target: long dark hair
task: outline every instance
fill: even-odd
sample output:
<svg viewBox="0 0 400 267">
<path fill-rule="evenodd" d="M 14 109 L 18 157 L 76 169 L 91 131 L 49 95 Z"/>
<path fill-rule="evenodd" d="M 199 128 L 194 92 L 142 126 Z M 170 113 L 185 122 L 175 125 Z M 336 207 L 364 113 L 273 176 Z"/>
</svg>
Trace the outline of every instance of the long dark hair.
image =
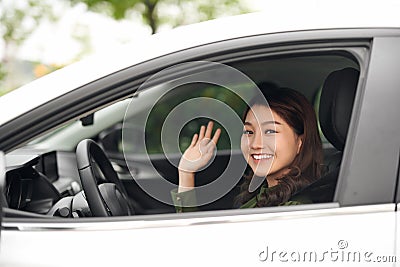
<svg viewBox="0 0 400 267">
<path fill-rule="evenodd" d="M 302 136 L 302 144 L 299 152 L 289 168 L 289 172 L 283 177 L 279 179 L 277 185 L 269 189 L 267 193 L 263 194 L 257 198 L 257 207 L 276 206 L 285 203 L 295 194 L 320 177 L 321 173 L 323 156 L 321 141 L 318 130 L 316 117 L 314 109 L 304 95 L 292 89 L 286 88 L 280 88 L 271 84 L 266 83 L 258 86 L 268 103 L 270 109 L 280 116 L 294 131 L 297 135 Z M 244 181 L 240 188 L 240 192 L 235 201 L 235 206 L 241 206 L 253 197 L 258 194 L 258 190 L 252 193 L 249 192 L 249 184 L 254 174 L 251 168 L 248 167 L 244 176 Z M 265 101 L 259 97 L 253 99 L 250 103 L 242 118 L 244 122 L 248 112 L 255 105 L 265 105 Z"/>
</svg>

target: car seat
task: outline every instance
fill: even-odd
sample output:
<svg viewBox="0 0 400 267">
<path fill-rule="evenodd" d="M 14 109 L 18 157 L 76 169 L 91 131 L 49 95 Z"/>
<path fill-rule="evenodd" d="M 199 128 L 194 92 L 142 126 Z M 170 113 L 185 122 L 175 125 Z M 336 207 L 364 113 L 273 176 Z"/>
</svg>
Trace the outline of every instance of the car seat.
<svg viewBox="0 0 400 267">
<path fill-rule="evenodd" d="M 324 158 L 325 172 L 321 178 L 297 194 L 307 194 L 314 203 L 320 203 L 333 201 L 342 155 L 345 145 L 348 129 L 350 122 L 359 76 L 359 71 L 353 68 L 345 68 L 343 69 L 334 71 L 328 75 L 324 83 L 321 94 L 319 112 L 319 119 L 322 132 L 329 142 L 336 148 L 336 152 Z"/>
</svg>

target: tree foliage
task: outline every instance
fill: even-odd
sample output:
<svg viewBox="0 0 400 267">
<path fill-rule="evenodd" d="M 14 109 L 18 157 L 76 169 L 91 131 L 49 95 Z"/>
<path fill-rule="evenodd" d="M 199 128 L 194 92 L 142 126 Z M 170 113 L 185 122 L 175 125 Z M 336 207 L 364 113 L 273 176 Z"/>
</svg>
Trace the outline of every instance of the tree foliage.
<svg viewBox="0 0 400 267">
<path fill-rule="evenodd" d="M 112 17 L 117 20 L 127 18 L 134 12 L 139 13 L 146 24 L 150 26 L 152 33 L 156 33 L 160 26 L 166 24 L 173 27 L 186 24 L 212 19 L 224 15 L 232 15 L 244 13 L 249 11 L 243 3 L 243 1 L 237 0 L 215 0 L 211 1 L 207 0 L 71 0 L 72 4 L 85 3 L 89 9 L 100 13 L 104 13 Z"/>
<path fill-rule="evenodd" d="M 46 1 L 40 0 L 2 0 L 0 3 L 0 34 L 3 44 L 3 54 L 0 60 L 0 82 L 6 78 L 7 74 L 7 64 L 14 60 L 13 58 L 17 49 L 32 33 L 43 19 L 49 19 L 54 20 L 51 7 Z M 2 93 L 0 89 L 0 94 Z"/>
</svg>

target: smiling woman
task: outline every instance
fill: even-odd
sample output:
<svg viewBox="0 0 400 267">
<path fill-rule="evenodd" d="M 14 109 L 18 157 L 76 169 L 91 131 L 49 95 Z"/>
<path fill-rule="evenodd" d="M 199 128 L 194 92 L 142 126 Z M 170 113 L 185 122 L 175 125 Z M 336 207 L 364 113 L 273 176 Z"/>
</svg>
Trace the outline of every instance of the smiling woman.
<svg viewBox="0 0 400 267">
<path fill-rule="evenodd" d="M 320 137 L 318 133 L 316 118 L 314 110 L 306 98 L 301 94 L 292 89 L 271 87 L 267 85 L 261 85 L 260 88 L 268 102 L 268 107 L 258 99 L 253 100 L 244 116 L 244 132 L 241 143 L 241 149 L 250 169 L 242 186 L 241 193 L 236 200 L 245 207 L 255 207 L 310 203 L 306 196 L 296 196 L 296 200 L 291 197 L 321 176 L 322 150 Z M 263 184 L 258 195 L 254 199 L 254 188 L 261 182 Z M 254 180 L 259 180 L 258 184 L 252 187 Z"/>
<path fill-rule="evenodd" d="M 241 193 L 237 196 L 235 206 L 246 208 L 313 203 L 306 195 L 295 195 L 321 176 L 322 150 L 321 140 L 318 131 L 315 113 L 311 105 L 303 95 L 294 90 L 287 88 L 279 88 L 271 84 L 260 84 L 259 88 L 265 98 L 256 97 L 249 103 L 249 107 L 244 114 L 243 121 L 244 128 L 241 140 L 241 150 L 248 165 L 248 170 L 241 188 Z M 177 211 L 183 211 L 182 207 L 186 205 L 193 207 L 196 202 L 195 197 L 195 173 L 204 168 L 211 159 L 220 136 L 220 129 L 216 130 L 212 137 L 213 122 L 209 122 L 208 127 L 202 126 L 199 133 L 194 135 L 191 144 L 182 156 L 179 166 L 179 184 L 178 191 L 172 191 L 172 196 L 176 204 L 178 199 L 185 199 L 188 203 L 181 202 L 178 206 Z"/>
</svg>

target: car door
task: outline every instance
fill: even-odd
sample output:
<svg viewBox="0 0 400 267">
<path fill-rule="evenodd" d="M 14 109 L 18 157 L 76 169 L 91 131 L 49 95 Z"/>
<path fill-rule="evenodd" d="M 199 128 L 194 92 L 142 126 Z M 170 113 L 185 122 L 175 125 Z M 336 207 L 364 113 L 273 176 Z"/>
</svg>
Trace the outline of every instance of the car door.
<svg viewBox="0 0 400 267">
<path fill-rule="evenodd" d="M 398 164 L 398 139 L 392 135 L 399 129 L 385 123 L 388 117 L 394 121 L 399 108 L 395 107 L 397 76 L 392 73 L 398 68 L 398 52 L 394 51 L 399 44 L 396 31 L 335 30 L 327 31 L 283 33 L 270 36 L 266 35 L 243 38 L 191 49 L 133 67 L 73 92 L 30 114 L 23 115 L 17 122 L 20 132 L 37 121 L 43 129 L 33 128 L 24 138 L 28 139 L 39 132 L 72 118 L 78 114 L 87 114 L 107 104 L 129 96 L 148 76 L 182 61 L 206 60 L 229 64 L 243 58 L 278 58 L 277 64 L 282 62 L 285 55 L 298 56 L 318 56 L 332 53 L 351 55 L 360 64 L 361 74 L 347 139 L 334 198 L 325 203 L 285 207 L 275 207 L 241 210 L 211 210 L 182 214 L 139 215 L 131 217 L 66 219 L 54 218 L 4 218 L 2 236 L 0 263 L 5 266 L 13 265 L 28 266 L 64 266 L 77 265 L 116 266 L 187 264 L 198 266 L 217 264 L 243 265 L 278 264 L 294 263 L 309 267 L 310 262 L 331 265 L 350 262 L 361 266 L 378 260 L 377 256 L 392 256 L 395 252 L 396 215 L 394 203 Z M 382 135 L 378 145 L 376 132 L 371 130 L 371 118 Z M 171 75 L 175 79 L 185 73 L 175 71 Z M 60 103 L 71 108 L 65 112 L 60 109 Z M 161 167 L 161 173 L 170 173 L 166 167 Z M 383 80 L 388 84 L 382 89 L 381 85 Z M 166 82 L 161 80 L 156 82 L 153 86 Z M 391 113 L 382 106 L 390 106 Z M 12 130 L 12 123 L 6 130 Z"/>
</svg>

